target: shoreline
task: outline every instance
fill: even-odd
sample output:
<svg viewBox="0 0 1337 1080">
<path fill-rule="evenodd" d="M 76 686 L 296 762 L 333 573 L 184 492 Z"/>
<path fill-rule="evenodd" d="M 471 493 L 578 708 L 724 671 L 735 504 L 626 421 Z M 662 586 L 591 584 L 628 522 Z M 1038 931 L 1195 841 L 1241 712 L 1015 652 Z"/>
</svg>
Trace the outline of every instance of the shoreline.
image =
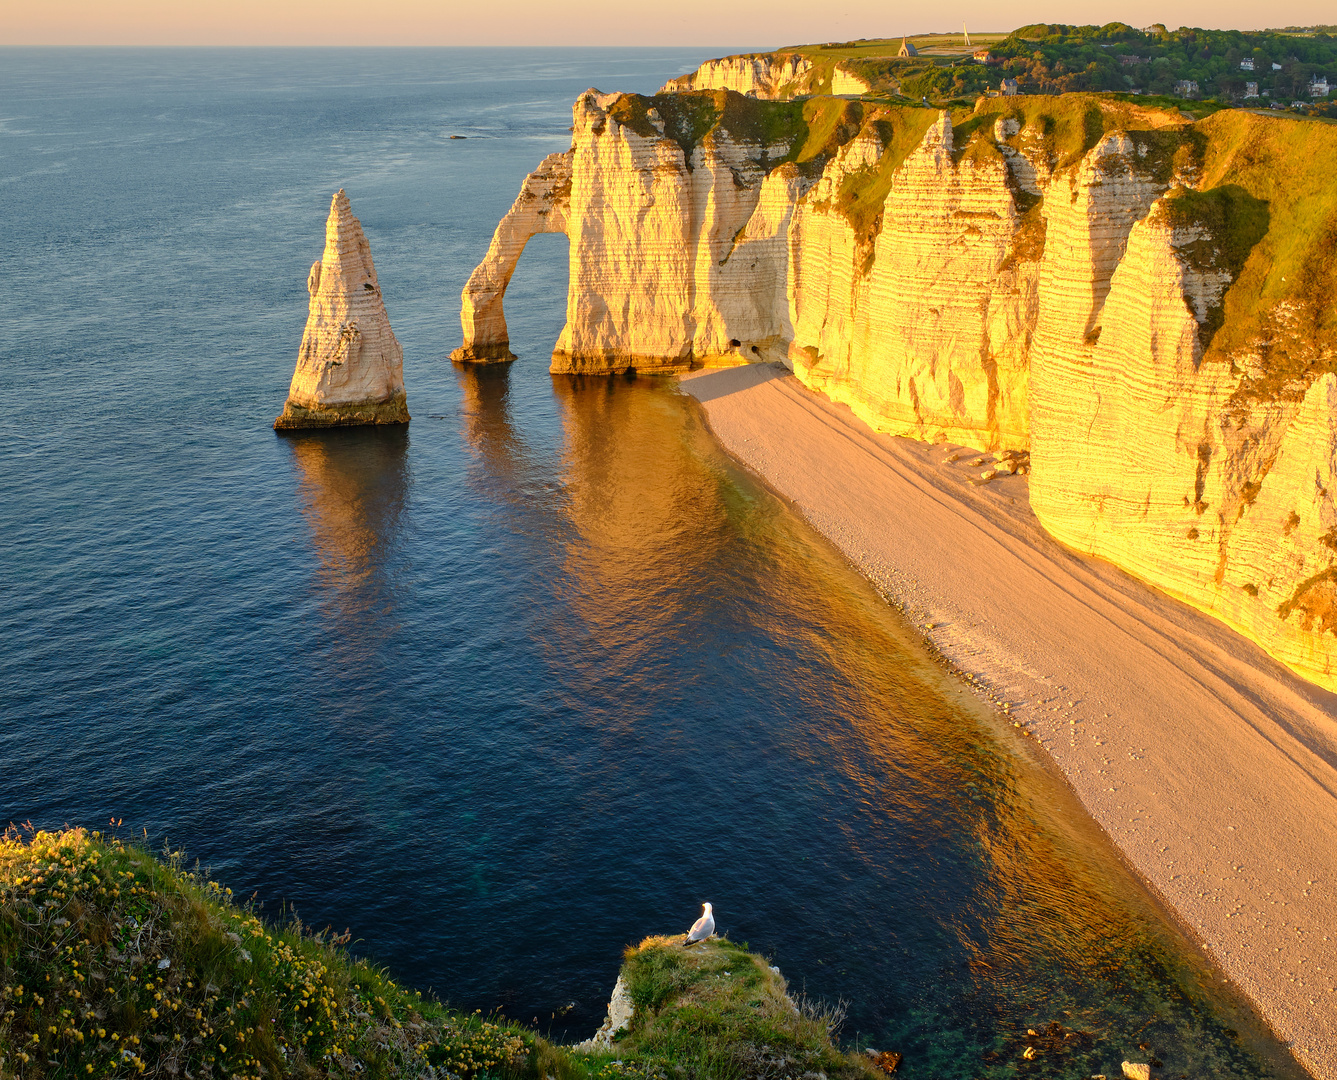
<svg viewBox="0 0 1337 1080">
<path fill-rule="evenodd" d="M 684 374 L 679 387 L 698 401 L 720 446 L 783 497 L 901 610 L 934 650 L 1042 747 L 1085 809 L 1132 867 L 1316 1080 L 1337 1080 L 1337 697 L 1306 682 L 1226 625 L 1136 580 L 1115 566 L 1072 553 L 1046 534 L 1030 511 L 1026 476 L 1001 476 L 985 485 L 968 463 L 979 451 L 876 434 L 854 415 L 772 365 L 756 365 Z"/>
</svg>

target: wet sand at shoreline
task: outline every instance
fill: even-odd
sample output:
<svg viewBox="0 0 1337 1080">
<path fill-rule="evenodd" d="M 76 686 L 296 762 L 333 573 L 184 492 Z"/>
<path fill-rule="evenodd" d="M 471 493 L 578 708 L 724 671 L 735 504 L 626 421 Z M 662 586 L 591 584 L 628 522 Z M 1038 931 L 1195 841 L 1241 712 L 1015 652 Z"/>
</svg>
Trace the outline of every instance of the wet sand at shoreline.
<svg viewBox="0 0 1337 1080">
<path fill-rule="evenodd" d="M 948 464 L 956 448 L 875 434 L 846 408 L 806 389 L 786 372 L 767 364 L 683 375 L 681 388 L 699 401 L 720 445 L 787 500 L 916 624 L 939 653 L 1046 749 L 1095 820 L 1316 1078 L 1337 1080 L 1337 698 L 1295 676 L 1251 642 L 1210 617 L 1151 589 L 1111 565 L 1074 554 L 1046 535 L 1029 509 L 1025 476 L 1005 476 L 981 485 L 972 450 Z"/>
</svg>

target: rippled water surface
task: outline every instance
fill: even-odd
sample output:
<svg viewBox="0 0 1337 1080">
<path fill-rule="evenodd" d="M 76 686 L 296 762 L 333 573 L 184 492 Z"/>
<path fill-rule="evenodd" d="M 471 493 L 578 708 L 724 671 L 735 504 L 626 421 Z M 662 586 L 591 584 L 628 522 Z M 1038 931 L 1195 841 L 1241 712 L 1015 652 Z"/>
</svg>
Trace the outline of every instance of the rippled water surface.
<svg viewBox="0 0 1337 1080">
<path fill-rule="evenodd" d="M 0 52 L 0 274 L 6 332 L 0 340 L 0 701 L 0 819 L 99 826 L 113 816 L 196 855 L 237 891 L 353 932 L 360 948 L 415 985 L 575 1037 L 598 1025 L 625 943 L 686 927 L 709 899 L 725 932 L 766 952 L 808 996 L 849 1001 L 845 1039 L 905 1053 L 904 1077 L 1084 1077 L 1158 1054 L 1169 1077 L 1292 1075 L 1283 1055 L 1156 910 L 1051 775 L 935 667 L 880 599 L 777 501 L 728 463 L 671 381 L 552 379 L 545 365 L 563 318 L 566 240 L 536 237 L 506 300 L 519 361 L 508 370 L 454 368 L 459 290 L 530 166 L 568 143 L 569 102 L 587 86 L 648 91 L 706 57 L 695 52 L 570 50 L 239 51 Z M 330 192 L 342 185 L 364 223 L 404 358 L 412 423 L 406 430 L 274 435 L 306 314 L 306 270 L 320 252 Z M 1052 1020 L 1090 1035 L 1032 1062 L 1020 1059 L 1020 1035 Z"/>
</svg>

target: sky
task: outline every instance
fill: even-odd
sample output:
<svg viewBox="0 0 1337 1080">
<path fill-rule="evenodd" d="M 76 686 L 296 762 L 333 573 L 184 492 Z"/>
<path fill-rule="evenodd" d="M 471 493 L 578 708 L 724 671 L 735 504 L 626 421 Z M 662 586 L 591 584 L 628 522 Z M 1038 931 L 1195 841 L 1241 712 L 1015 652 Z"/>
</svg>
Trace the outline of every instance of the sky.
<svg viewBox="0 0 1337 1080">
<path fill-rule="evenodd" d="M 959 28 L 963 21 L 974 31 L 1007 30 L 1032 22 L 1164 24 L 1246 29 L 1334 22 L 1337 16 L 1332 0 L 1300 0 L 1277 7 L 1235 0 L 1102 0 L 1079 3 L 1068 0 L 957 0 L 946 3 L 894 5 L 874 0 L 674 0 L 650 4 L 564 4 L 548 0 L 0 0 L 0 45 L 447 45 L 568 45 L 768 47 L 864 37 L 886 37 Z"/>
</svg>

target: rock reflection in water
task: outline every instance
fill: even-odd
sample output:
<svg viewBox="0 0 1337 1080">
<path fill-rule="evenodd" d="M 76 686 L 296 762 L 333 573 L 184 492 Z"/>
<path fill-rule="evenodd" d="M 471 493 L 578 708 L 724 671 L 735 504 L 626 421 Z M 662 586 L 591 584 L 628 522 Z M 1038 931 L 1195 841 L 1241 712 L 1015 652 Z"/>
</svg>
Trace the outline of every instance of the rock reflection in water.
<svg viewBox="0 0 1337 1080">
<path fill-rule="evenodd" d="M 455 365 L 456 374 L 462 397 L 461 412 L 464 422 L 463 429 L 468 443 L 494 476 L 511 476 L 525 455 L 526 444 L 512 423 L 509 406 L 511 364 Z"/>
<path fill-rule="evenodd" d="M 648 658 L 681 635 L 684 624 L 703 630 L 715 623 L 710 590 L 700 588 L 728 540 L 728 520 L 720 499 L 719 480 L 692 451 L 692 416 L 669 388 L 619 380 L 561 376 L 553 378 L 565 435 L 561 466 L 566 500 L 563 509 L 575 531 L 564 553 L 562 583 L 565 617 L 579 621 L 567 634 L 600 657 L 598 663 L 581 665 L 578 680 L 566 690 L 587 702 L 604 698 L 620 713 L 636 708 L 638 696 L 672 689 L 647 685 Z M 557 659 L 570 672 L 566 657 Z"/>
<path fill-rule="evenodd" d="M 398 425 L 372 428 L 323 430 L 283 436 L 289 445 L 299 479 L 300 509 L 310 531 L 311 546 L 316 559 L 315 600 L 322 620 L 327 624 L 330 644 L 346 661 L 377 650 L 381 624 L 393 615 L 394 598 L 392 555 L 405 513 L 409 486 L 408 452 L 409 436 L 406 428 Z"/>
</svg>

